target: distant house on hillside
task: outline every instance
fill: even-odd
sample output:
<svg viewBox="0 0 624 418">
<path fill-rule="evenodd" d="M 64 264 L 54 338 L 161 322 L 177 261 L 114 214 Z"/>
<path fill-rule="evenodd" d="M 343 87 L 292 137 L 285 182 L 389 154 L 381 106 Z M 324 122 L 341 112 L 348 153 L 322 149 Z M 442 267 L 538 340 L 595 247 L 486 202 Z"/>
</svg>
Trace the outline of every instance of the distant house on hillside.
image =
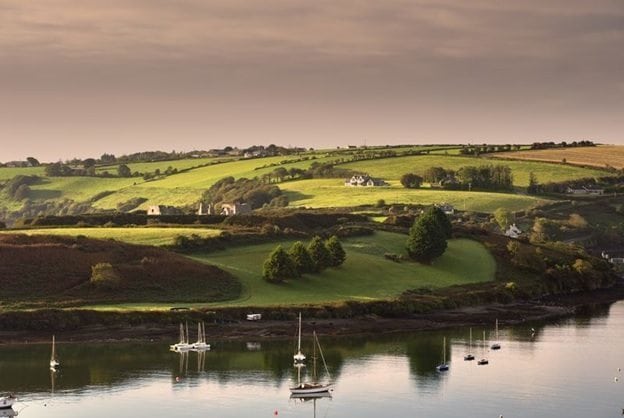
<svg viewBox="0 0 624 418">
<path fill-rule="evenodd" d="M 440 209 L 447 215 L 453 215 L 455 212 L 455 208 L 451 205 L 447 203 L 444 203 L 435 205 L 435 206 Z"/>
<path fill-rule="evenodd" d="M 201 216 L 208 215 L 213 215 L 214 213 L 213 205 L 209 204 L 205 206 L 204 206 L 203 202 L 200 202 L 199 207 L 197 213 L 197 215 Z"/>
<path fill-rule="evenodd" d="M 567 194 L 584 195 L 603 195 L 604 193 L 604 189 L 598 188 L 591 186 L 583 186 L 580 188 L 576 188 L 568 187 L 566 191 Z"/>
<path fill-rule="evenodd" d="M 221 205 L 221 215 L 229 216 L 249 213 L 252 211 L 251 206 L 246 203 L 226 203 Z"/>
<path fill-rule="evenodd" d="M 516 225 L 514 222 L 513 224 L 509 226 L 507 230 L 504 232 L 505 236 L 512 238 L 518 238 L 521 236 L 522 232 Z"/>
<path fill-rule="evenodd" d="M 147 211 L 147 215 L 151 216 L 166 215 L 177 215 L 184 214 L 182 210 L 178 208 L 173 206 L 159 205 L 151 205 Z"/>
<path fill-rule="evenodd" d="M 381 179 L 376 179 L 367 175 L 355 175 L 348 179 L 345 180 L 345 186 L 352 187 L 370 187 L 387 186 L 387 183 Z"/>
</svg>

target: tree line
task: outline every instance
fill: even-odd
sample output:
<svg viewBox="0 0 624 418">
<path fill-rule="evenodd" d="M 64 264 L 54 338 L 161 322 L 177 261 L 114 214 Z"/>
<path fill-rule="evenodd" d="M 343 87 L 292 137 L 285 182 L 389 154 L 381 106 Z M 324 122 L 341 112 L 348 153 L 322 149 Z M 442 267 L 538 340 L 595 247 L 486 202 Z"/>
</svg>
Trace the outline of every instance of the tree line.
<svg viewBox="0 0 624 418">
<path fill-rule="evenodd" d="M 485 190 L 508 191 L 513 190 L 513 177 L 511 167 L 499 164 L 495 165 L 491 165 L 471 166 L 465 166 L 456 171 L 439 167 L 429 167 L 424 171 L 422 176 L 412 173 L 407 173 L 402 176 L 400 181 L 403 186 L 407 188 L 419 188 L 425 182 L 447 189 L 455 190 L 478 189 Z"/>
<path fill-rule="evenodd" d="M 279 283 L 289 279 L 297 278 L 304 274 L 308 274 L 319 273 L 330 267 L 337 267 L 343 264 L 346 259 L 346 254 L 337 236 L 333 235 L 329 239 L 323 240 L 320 236 L 316 236 L 308 243 L 307 247 L 300 241 L 295 242 L 288 251 L 284 250 L 282 246 L 278 245 L 264 262 L 263 267 L 263 278 L 269 282 L 274 283 Z"/>
</svg>

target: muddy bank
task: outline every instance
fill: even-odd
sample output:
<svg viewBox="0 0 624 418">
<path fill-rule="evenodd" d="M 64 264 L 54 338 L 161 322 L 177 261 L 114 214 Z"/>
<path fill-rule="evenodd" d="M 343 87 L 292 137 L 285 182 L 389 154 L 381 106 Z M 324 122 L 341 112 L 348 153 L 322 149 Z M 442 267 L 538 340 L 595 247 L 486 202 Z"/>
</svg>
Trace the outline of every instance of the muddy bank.
<svg viewBox="0 0 624 418">
<path fill-rule="evenodd" d="M 341 336 L 404 332 L 413 332 L 446 328 L 484 325 L 490 327 L 497 317 L 501 326 L 530 322 L 535 322 L 571 316 L 579 312 L 586 312 L 588 307 L 608 304 L 624 298 L 624 284 L 620 283 L 613 288 L 585 293 L 550 297 L 535 301 L 506 304 L 495 304 L 440 311 L 401 318 L 386 318 L 370 315 L 346 319 L 324 319 L 304 320 L 306 328 L 314 327 L 321 336 Z M 76 342 L 154 341 L 176 341 L 178 329 L 176 324 L 144 323 L 139 325 L 129 326 L 92 326 L 56 333 L 57 341 Z M 211 341 L 284 339 L 291 338 L 295 331 L 294 321 L 262 320 L 258 321 L 234 321 L 226 323 L 206 323 L 207 338 Z M 20 331 L 0 330 L 0 344 L 33 343 L 49 342 L 51 331 Z"/>
</svg>

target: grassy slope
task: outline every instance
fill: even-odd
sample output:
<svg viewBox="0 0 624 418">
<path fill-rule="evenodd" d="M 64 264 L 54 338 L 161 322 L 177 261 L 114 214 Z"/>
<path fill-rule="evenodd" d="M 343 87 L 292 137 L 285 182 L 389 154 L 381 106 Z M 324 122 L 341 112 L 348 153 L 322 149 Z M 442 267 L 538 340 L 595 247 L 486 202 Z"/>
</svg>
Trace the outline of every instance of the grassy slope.
<svg viewBox="0 0 624 418">
<path fill-rule="evenodd" d="M 32 167 L 16 168 L 0 167 L 0 181 L 7 180 L 12 178 L 18 175 L 44 175 L 44 167 L 39 167 Z"/>
<path fill-rule="evenodd" d="M 329 269 L 318 275 L 308 275 L 281 285 L 268 284 L 261 277 L 262 263 L 277 244 L 273 243 L 234 248 L 225 251 L 203 255 L 196 255 L 192 258 L 219 266 L 239 278 L 244 285 L 243 298 L 227 303 L 227 305 L 286 305 L 334 302 L 348 300 L 370 300 L 394 297 L 408 289 L 423 287 L 442 287 L 457 284 L 493 280 L 496 268 L 494 259 L 480 243 L 463 239 L 450 241 L 448 251 L 430 267 L 412 262 L 395 263 L 384 258 L 384 252 L 405 253 L 404 247 L 406 239 L 405 235 L 383 232 L 378 232 L 372 236 L 348 239 L 343 244 L 348 256 L 344 265 L 337 269 Z M 282 245 L 287 248 L 293 241 L 282 241 Z"/>
<path fill-rule="evenodd" d="M 163 173 L 169 166 L 178 170 L 187 169 L 205 164 L 212 163 L 216 161 L 226 160 L 233 157 L 220 157 L 218 158 L 207 158 L 185 159 L 165 161 L 160 161 L 137 163 L 129 163 L 125 164 L 131 169 L 132 173 L 136 171 L 143 173 L 151 173 L 158 169 Z M 105 166 L 99 166 L 95 169 L 97 173 L 101 173 L 107 171 L 112 174 L 116 174 L 119 164 L 112 164 Z"/>
<path fill-rule="evenodd" d="M 406 189 L 394 181 L 390 187 L 361 188 L 349 187 L 344 187 L 344 181 L 340 179 L 315 179 L 287 182 L 279 185 L 289 196 L 291 206 L 321 207 L 330 207 L 353 206 L 365 204 L 374 204 L 381 198 L 388 204 L 398 203 L 429 204 L 447 202 L 462 210 L 471 210 L 487 212 L 492 212 L 498 208 L 503 207 L 514 211 L 527 209 L 549 202 L 547 200 L 525 195 L 477 192 L 433 190 L 429 189 Z"/>
<path fill-rule="evenodd" d="M 433 166 L 438 166 L 448 169 L 457 170 L 465 165 L 504 164 L 512 168 L 515 186 L 528 186 L 529 172 L 534 172 L 539 182 L 556 181 L 578 178 L 604 175 L 604 172 L 585 168 L 526 161 L 500 161 L 491 159 L 445 155 L 428 155 L 424 156 L 411 156 L 346 163 L 339 166 L 346 168 L 366 172 L 373 176 L 397 181 L 403 174 L 411 172 L 421 174 L 426 169 Z M 508 155 L 512 157 L 518 154 L 514 152 Z"/>
<path fill-rule="evenodd" d="M 602 145 L 600 146 L 541 150 L 531 150 L 519 152 L 493 154 L 494 157 L 519 159 L 525 160 L 560 162 L 565 158 L 568 163 L 604 168 L 608 165 L 620 169 L 624 168 L 624 146 Z"/>
<path fill-rule="evenodd" d="M 120 227 L 106 228 L 94 228 L 63 228 L 31 229 L 18 231 L 14 230 L 0 231 L 0 234 L 15 233 L 17 232 L 29 235 L 44 235 L 67 236 L 75 237 L 80 236 L 97 239 L 111 239 L 132 244 L 160 246 L 173 244 L 175 237 L 180 235 L 187 236 L 194 234 L 204 237 L 217 236 L 221 231 L 216 229 L 212 229 L 188 227 L 173 228 L 153 227 L 140 227 L 124 228 Z"/>
</svg>

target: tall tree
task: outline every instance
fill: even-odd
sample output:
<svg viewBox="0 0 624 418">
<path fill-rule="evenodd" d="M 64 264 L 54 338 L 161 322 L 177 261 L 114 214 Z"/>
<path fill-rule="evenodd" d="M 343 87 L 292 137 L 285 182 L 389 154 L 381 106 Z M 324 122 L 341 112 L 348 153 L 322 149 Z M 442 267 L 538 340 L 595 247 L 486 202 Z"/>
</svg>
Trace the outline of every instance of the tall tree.
<svg viewBox="0 0 624 418">
<path fill-rule="evenodd" d="M 443 210 L 437 207 L 430 208 L 430 214 L 434 219 L 440 229 L 443 233 L 446 239 L 451 238 L 452 234 L 452 225 L 447 215 L 443 211 Z"/>
<path fill-rule="evenodd" d="M 298 277 L 298 273 L 293 261 L 283 248 L 281 246 L 277 246 L 274 251 L 270 254 L 268 259 L 264 262 L 263 269 L 263 278 L 268 281 L 274 283 L 279 283 L 291 278 Z"/>
<path fill-rule="evenodd" d="M 308 251 L 311 257 L 314 264 L 314 271 L 319 272 L 325 269 L 331 265 L 331 256 L 322 238 L 316 235 L 311 241 L 308 247 Z"/>
<path fill-rule="evenodd" d="M 331 267 L 337 267 L 341 265 L 345 262 L 346 258 L 346 253 L 341 244 L 337 236 L 333 235 L 326 241 L 326 246 L 329 252 L 331 260 Z"/>
<path fill-rule="evenodd" d="M 407 173 L 402 176 L 400 180 L 401 184 L 406 188 L 420 188 L 423 181 L 422 177 L 412 173 Z"/>
<path fill-rule="evenodd" d="M 297 241 L 290 248 L 288 253 L 295 265 L 297 269 L 300 274 L 311 273 L 315 271 L 315 265 L 308 251 L 305 246 L 301 241 Z"/>
<path fill-rule="evenodd" d="M 414 259 L 421 262 L 429 263 L 434 259 L 442 255 L 445 251 L 447 247 L 447 243 L 444 233 L 432 213 L 425 213 L 416 220 L 410 230 L 406 246 L 409 256 Z"/>
</svg>

